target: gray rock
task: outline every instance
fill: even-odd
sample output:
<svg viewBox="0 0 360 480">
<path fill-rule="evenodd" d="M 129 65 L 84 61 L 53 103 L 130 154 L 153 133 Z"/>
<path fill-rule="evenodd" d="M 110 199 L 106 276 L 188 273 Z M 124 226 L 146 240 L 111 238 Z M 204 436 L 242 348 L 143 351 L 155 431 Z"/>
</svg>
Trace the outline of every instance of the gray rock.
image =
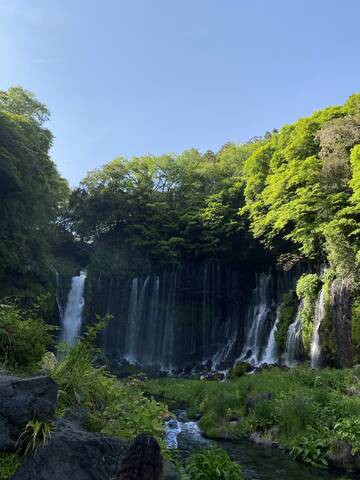
<svg viewBox="0 0 360 480">
<path fill-rule="evenodd" d="M 35 419 L 47 422 L 53 419 L 55 411 L 57 399 L 57 384 L 51 379 L 46 377 L 20 378 L 4 375 L 0 377 L 0 451 L 7 451 L 14 448 L 19 437 L 26 425 L 30 420 Z"/>
<path fill-rule="evenodd" d="M 80 426 L 67 420 L 63 419 L 57 422 L 56 429 L 47 445 L 40 449 L 36 455 L 29 458 L 11 478 L 13 480 L 111 480 L 119 470 L 123 458 L 130 444 L 129 442 L 118 438 L 108 437 L 100 434 L 87 432 Z M 174 467 L 170 462 L 164 461 L 164 480 L 177 480 L 178 476 Z"/>
<path fill-rule="evenodd" d="M 335 469 L 352 472 L 360 472 L 360 454 L 352 455 L 352 448 L 350 444 L 346 442 L 340 440 L 336 440 L 332 442 L 329 450 L 325 455 L 325 459 L 326 459 L 330 467 Z"/>
</svg>

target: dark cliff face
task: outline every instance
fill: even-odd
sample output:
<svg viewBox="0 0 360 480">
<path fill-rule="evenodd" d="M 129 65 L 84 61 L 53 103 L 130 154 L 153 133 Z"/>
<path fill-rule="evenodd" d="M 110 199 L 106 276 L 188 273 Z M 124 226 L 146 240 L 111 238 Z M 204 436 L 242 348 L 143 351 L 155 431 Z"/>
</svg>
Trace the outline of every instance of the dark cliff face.
<svg viewBox="0 0 360 480">
<path fill-rule="evenodd" d="M 330 298 L 330 316 L 335 335 L 336 351 L 335 360 L 337 368 L 338 367 L 344 368 L 351 367 L 353 363 L 351 333 L 352 335 L 352 301 L 351 290 L 345 279 L 335 279 L 331 285 Z"/>
<path fill-rule="evenodd" d="M 207 360 L 217 354 L 219 363 L 231 354 L 230 350 L 244 335 L 244 327 L 239 320 L 245 315 L 245 309 L 255 283 L 254 272 L 238 270 L 230 265 L 226 265 L 215 262 L 170 267 L 159 273 L 124 281 L 118 278 L 92 279 L 91 305 L 88 311 L 89 315 L 111 313 L 113 317 L 103 334 L 102 345 L 109 355 L 119 358 L 123 357 L 146 364 L 157 364 L 165 367 L 176 366 Z"/>
<path fill-rule="evenodd" d="M 97 314 L 102 315 L 109 313 L 114 317 L 103 333 L 101 343 L 107 354 L 116 359 L 126 358 L 147 365 L 158 365 L 164 368 L 189 366 L 201 363 L 206 363 L 221 368 L 232 364 L 236 358 L 243 356 L 259 359 L 265 358 L 265 352 L 276 317 L 276 311 L 283 293 L 294 287 L 300 272 L 276 272 L 260 273 L 240 264 L 231 264 L 213 260 L 194 264 L 178 265 L 165 269 L 157 274 L 125 280 L 116 277 L 88 278 L 87 322 Z"/>
</svg>

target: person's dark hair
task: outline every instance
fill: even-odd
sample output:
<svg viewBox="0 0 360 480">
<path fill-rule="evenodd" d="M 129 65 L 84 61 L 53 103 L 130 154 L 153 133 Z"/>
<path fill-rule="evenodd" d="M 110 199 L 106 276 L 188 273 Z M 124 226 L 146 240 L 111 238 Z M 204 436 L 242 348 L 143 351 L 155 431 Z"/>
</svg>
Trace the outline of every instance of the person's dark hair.
<svg viewBox="0 0 360 480">
<path fill-rule="evenodd" d="M 162 470 L 163 466 L 161 453 L 159 445 L 155 438 L 148 434 L 142 434 L 137 436 L 132 446 L 128 450 L 122 462 L 119 474 L 117 477 L 118 480 L 160 480 L 162 475 Z"/>
</svg>

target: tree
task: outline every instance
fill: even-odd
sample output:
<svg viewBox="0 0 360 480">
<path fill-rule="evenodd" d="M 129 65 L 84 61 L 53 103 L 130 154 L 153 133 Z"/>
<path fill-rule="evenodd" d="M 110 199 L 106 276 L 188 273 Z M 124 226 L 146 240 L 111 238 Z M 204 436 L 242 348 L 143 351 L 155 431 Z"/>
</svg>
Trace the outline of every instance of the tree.
<svg viewBox="0 0 360 480">
<path fill-rule="evenodd" d="M 52 141 L 52 134 L 41 125 L 48 116 L 47 108 L 35 99 L 34 95 L 18 87 L 13 87 L 7 92 L 2 91 L 0 95 L 0 258 L 0 289 L 2 293 L 11 294 L 21 291 L 26 297 L 33 288 L 35 295 L 37 287 L 45 284 L 49 273 L 47 256 L 50 249 L 49 243 L 55 229 L 60 203 L 64 200 L 68 190 L 66 182 L 61 178 L 49 156 L 49 151 Z"/>
</svg>

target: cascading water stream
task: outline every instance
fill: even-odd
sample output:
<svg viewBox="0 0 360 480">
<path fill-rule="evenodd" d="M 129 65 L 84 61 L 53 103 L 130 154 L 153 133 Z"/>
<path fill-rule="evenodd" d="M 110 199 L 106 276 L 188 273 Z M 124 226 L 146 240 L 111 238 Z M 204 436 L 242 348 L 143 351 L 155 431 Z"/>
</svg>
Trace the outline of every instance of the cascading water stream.
<svg viewBox="0 0 360 480">
<path fill-rule="evenodd" d="M 311 368 L 321 368 L 321 351 L 320 336 L 319 332 L 322 321 L 324 317 L 325 311 L 325 303 L 324 286 L 319 293 L 318 297 L 316 301 L 315 310 L 315 314 L 313 330 L 310 352 L 311 364 Z"/>
<path fill-rule="evenodd" d="M 269 289 L 271 281 L 271 275 L 262 273 L 257 280 L 257 284 L 252 296 L 252 299 L 248 314 L 250 317 L 251 326 L 248 332 L 241 356 L 240 358 L 254 365 L 259 365 L 263 343 L 264 330 L 270 310 L 269 297 Z"/>
<path fill-rule="evenodd" d="M 227 369 L 238 358 L 256 365 L 263 363 L 276 363 L 278 359 L 276 332 L 278 326 L 277 309 L 281 302 L 283 294 L 294 288 L 299 272 L 286 273 L 277 271 L 256 274 L 254 289 L 250 289 L 248 283 L 248 273 L 217 261 L 209 261 L 196 264 L 176 265 L 145 277 L 135 277 L 126 282 L 113 278 L 99 284 L 99 290 L 94 292 L 94 298 L 100 298 L 98 313 L 111 313 L 113 318 L 103 335 L 103 343 L 108 354 L 117 361 L 125 359 L 132 363 L 139 363 L 145 366 L 156 366 L 166 371 L 198 368 Z"/>
<path fill-rule="evenodd" d="M 64 308 L 63 307 L 60 300 L 60 279 L 58 271 L 53 267 L 52 267 L 54 271 L 55 275 L 56 282 L 55 295 L 56 302 L 58 309 L 59 315 L 60 325 L 63 325 Z"/>
<path fill-rule="evenodd" d="M 85 302 L 84 299 L 84 292 L 86 276 L 86 272 L 81 271 L 80 275 L 72 277 L 71 287 L 68 295 L 67 302 L 62 322 L 62 329 L 61 340 L 71 345 L 74 345 L 80 333 L 82 321 L 82 315 Z"/>
<path fill-rule="evenodd" d="M 299 358 L 300 352 L 301 330 L 302 325 L 301 321 L 301 317 L 302 303 L 300 303 L 295 320 L 289 326 L 287 334 L 285 353 L 285 364 L 289 367 L 294 366 L 297 362 Z"/>
<path fill-rule="evenodd" d="M 263 364 L 275 364 L 278 360 L 278 352 L 276 338 L 276 334 L 279 322 L 279 307 L 277 311 L 276 319 L 270 333 L 267 345 L 260 363 Z"/>
</svg>

